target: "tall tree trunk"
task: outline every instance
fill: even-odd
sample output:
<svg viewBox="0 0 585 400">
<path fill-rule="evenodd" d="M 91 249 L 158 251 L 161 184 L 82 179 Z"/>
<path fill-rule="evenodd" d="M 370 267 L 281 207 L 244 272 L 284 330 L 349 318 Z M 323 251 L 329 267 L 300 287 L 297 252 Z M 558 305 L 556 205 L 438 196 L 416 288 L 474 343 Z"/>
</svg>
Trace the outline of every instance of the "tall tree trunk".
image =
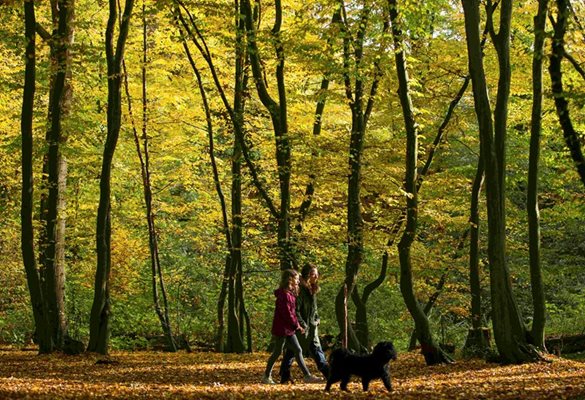
<svg viewBox="0 0 585 400">
<path fill-rule="evenodd" d="M 354 289 L 356 277 L 363 258 L 363 218 L 361 212 L 361 187 L 362 173 L 361 169 L 364 140 L 366 128 L 363 103 L 364 91 L 364 77 L 360 76 L 360 67 L 362 63 L 364 39 L 370 11 L 368 7 L 364 7 L 360 15 L 360 25 L 355 39 L 351 39 L 354 46 L 354 57 L 356 75 L 355 84 L 352 92 L 351 84 L 348 67 L 351 58 L 350 47 L 350 38 L 344 38 L 344 73 L 346 96 L 349 102 L 352 117 L 348 159 L 349 172 L 348 183 L 347 218 L 347 242 L 348 250 L 345 268 L 345 283 L 350 297 Z M 345 31 L 350 32 L 346 27 Z"/>
<path fill-rule="evenodd" d="M 232 180 L 231 193 L 232 197 L 231 214 L 232 219 L 231 226 L 230 265 L 228 288 L 228 329 L 227 336 L 226 351 L 240 353 L 244 351 L 244 324 L 242 312 L 243 302 L 243 288 L 241 284 L 242 264 L 242 256 L 241 252 L 242 240 L 242 226 L 241 181 L 241 151 L 237 139 L 234 142 L 234 154 L 232 160 Z M 234 107 L 237 113 L 241 112 L 241 104 Z"/>
<path fill-rule="evenodd" d="M 585 185 L 585 160 L 582 150 L 580 140 L 580 135 L 573 126 L 568 105 L 568 101 L 564 94 L 561 63 L 564 56 L 565 56 L 564 39 L 567 27 L 569 10 L 569 0 L 556 0 L 557 8 L 557 19 L 554 25 L 554 33 L 552 43 L 552 51 L 550 56 L 549 71 L 552 87 L 552 91 L 559 122 L 563 131 L 565 142 L 570 151 L 574 163 L 581 180 Z"/>
<path fill-rule="evenodd" d="M 469 257 L 470 279 L 471 301 L 471 316 L 472 328 L 475 330 L 481 329 L 482 325 L 481 298 L 481 289 L 479 263 L 479 238 L 480 230 L 479 207 L 480 194 L 484 179 L 484 166 L 483 159 L 480 154 L 476 170 L 476 174 L 473 182 L 470 205 L 470 216 L 469 220 L 470 230 L 470 253 Z"/>
<path fill-rule="evenodd" d="M 107 354 L 109 345 L 110 327 L 110 294 L 111 250 L 111 169 L 113 156 L 115 151 L 121 126 L 121 68 L 134 0 L 126 0 L 116 45 L 114 50 L 114 33 L 117 17 L 117 7 L 116 0 L 109 0 L 109 15 L 106 32 L 106 52 L 108 71 L 108 97 L 107 120 L 107 134 L 103 157 L 100 181 L 100 196 L 96 228 L 96 241 L 97 263 L 94 292 L 94 298 L 90 318 L 90 335 L 88 347 L 88 351 Z"/>
<path fill-rule="evenodd" d="M 236 31 L 235 52 L 234 93 L 233 108 L 236 122 L 239 128 L 234 130 L 234 139 L 231 171 L 232 175 L 231 186 L 231 239 L 230 254 L 231 262 L 228 298 L 229 309 L 227 350 L 239 353 L 244 351 L 244 316 L 245 312 L 242 278 L 242 176 L 241 168 L 242 154 L 241 142 L 236 136 L 238 131 L 243 131 L 244 117 L 245 94 L 247 81 L 247 74 L 245 68 L 247 56 L 245 38 L 246 26 L 242 1 L 235 0 L 235 21 Z"/>
<path fill-rule="evenodd" d="M 52 0 L 51 4 L 53 25 L 54 29 L 49 40 L 51 65 L 48 121 L 49 128 L 46 135 L 48 149 L 44 159 L 43 180 L 49 192 L 41 197 L 41 218 L 43 222 L 43 230 L 40 238 L 41 244 L 41 268 L 42 288 L 47 306 L 51 333 L 55 347 L 62 350 L 67 330 L 64 303 L 64 281 L 65 277 L 64 254 L 64 233 L 65 223 L 63 211 L 65 207 L 64 191 L 67 171 L 61 151 L 66 136 L 62 133 L 62 121 L 67 113 L 71 95 L 71 86 L 68 81 L 70 77 L 70 54 L 69 50 L 73 36 L 72 24 L 74 5 L 74 0 Z"/>
<path fill-rule="evenodd" d="M 55 349 L 47 316 L 47 308 L 43 297 L 39 272 L 37 266 L 34 245 L 33 210 L 33 123 L 34 99 L 36 84 L 36 54 L 35 47 L 36 39 L 35 32 L 36 26 L 35 5 L 33 0 L 26 0 L 23 4 L 24 8 L 25 36 L 26 41 L 25 58 L 25 76 L 21 120 L 22 141 L 21 145 L 22 155 L 22 181 L 21 204 L 21 249 L 29 290 L 39 346 L 39 353 L 50 353 Z"/>
<path fill-rule="evenodd" d="M 199 71 L 191 55 L 186 40 L 182 43 L 197 78 L 205 109 L 210 142 L 210 154 L 215 183 L 222 211 L 224 229 L 229 253 L 226 257 L 223 281 L 217 304 L 218 330 L 216 347 L 221 351 L 242 352 L 244 332 L 247 332 L 248 351 L 251 351 L 252 345 L 250 324 L 244 303 L 243 286 L 241 281 L 242 267 L 242 257 L 241 253 L 242 239 L 241 175 L 241 161 L 242 155 L 250 168 L 255 184 L 265 200 L 273 216 L 277 217 L 277 213 L 266 191 L 259 182 L 255 168 L 247 154 L 244 138 L 243 116 L 248 75 L 245 68 L 246 54 L 245 36 L 246 22 L 243 2 L 235 0 L 236 48 L 235 89 L 233 108 L 229 102 L 219 78 L 206 42 L 189 11 L 182 2 L 178 1 L 174 12 L 180 31 L 184 29 L 207 63 L 217 90 L 231 121 L 234 132 L 234 153 L 232 159 L 232 215 L 231 228 L 228 219 L 227 208 L 219 180 L 219 176 L 213 153 L 213 141 L 211 115 Z M 228 313 L 227 342 L 224 347 L 223 339 L 225 328 L 224 310 L 226 299 L 228 303 Z M 190 24 L 186 20 L 181 10 L 187 14 Z M 244 320 L 247 326 L 244 330 Z"/>
<path fill-rule="evenodd" d="M 172 330 L 169 313 L 168 299 L 159 255 L 158 234 L 155 223 L 155 217 L 152 204 L 153 198 L 150 174 L 150 158 L 148 137 L 147 130 L 148 112 L 147 89 L 146 71 L 147 59 L 147 28 L 145 4 L 143 0 L 142 9 L 143 37 L 142 82 L 142 138 L 144 158 L 140 157 L 146 209 L 146 213 L 149 230 L 149 245 L 151 258 L 152 270 L 153 301 L 155 306 L 155 310 L 160 321 L 162 330 L 166 337 L 170 351 L 175 352 L 177 348 Z M 137 151 L 140 156 L 140 148 L 139 141 L 137 141 Z M 125 72 L 125 83 L 127 77 Z"/>
<path fill-rule="evenodd" d="M 534 345 L 545 351 L 545 302 L 540 260 L 540 224 L 538 198 L 538 189 L 540 142 L 542 120 L 541 116 L 542 110 L 543 86 L 542 88 L 545 30 L 548 5 L 548 0 L 538 0 L 538 13 L 534 18 L 534 48 L 532 68 L 533 82 L 533 100 L 531 124 L 530 153 L 529 159 L 528 182 L 527 205 L 529 232 L 530 271 L 533 308 L 533 321 L 530 334 Z"/>
<path fill-rule="evenodd" d="M 468 333 L 464 348 L 468 351 L 475 355 L 483 355 L 489 346 L 484 333 L 483 322 L 483 318 L 481 306 L 481 275 L 479 265 L 479 246 L 480 222 L 479 207 L 480 195 L 484 180 L 484 163 L 481 154 L 479 155 L 476 172 L 473 182 L 471 195 L 469 224 L 470 234 L 469 271 L 471 302 L 471 328 Z"/>
<path fill-rule="evenodd" d="M 347 215 L 348 222 L 347 231 L 347 242 L 348 250 L 345 268 L 345 286 L 346 284 L 350 295 L 354 289 L 356 277 L 363 258 L 363 219 L 361 213 L 361 160 L 363 152 L 363 144 L 365 132 L 362 115 L 361 102 L 357 102 L 360 104 L 352 104 L 352 130 L 350 139 L 349 156 L 348 160 L 350 173 L 348 181 L 348 192 Z"/>
<path fill-rule="evenodd" d="M 148 112 L 146 66 L 148 61 L 147 54 L 147 29 L 145 4 L 143 0 L 142 9 L 143 38 L 142 77 L 142 105 L 142 147 L 136 126 L 132 108 L 132 100 L 130 95 L 125 62 L 122 61 L 124 84 L 128 105 L 128 111 L 132 127 L 135 145 L 140 164 L 146 215 L 149 237 L 149 246 L 151 262 L 151 283 L 154 308 L 167 341 L 169 351 L 176 352 L 177 348 L 170 321 L 168 301 L 159 254 L 158 238 L 153 207 L 153 196 L 150 175 L 150 156 L 147 130 Z"/>
<path fill-rule="evenodd" d="M 365 305 L 358 293 L 354 293 L 357 275 L 363 259 L 363 228 L 364 224 L 361 212 L 361 203 L 362 159 L 365 135 L 369 117 L 372 111 L 381 73 L 378 58 L 373 64 L 373 73 L 372 82 L 368 93 L 365 83 L 366 77 L 362 69 L 364 45 L 371 9 L 367 4 L 359 10 L 359 25 L 355 37 L 351 36 L 346 15 L 344 2 L 340 2 L 341 18 L 335 15 L 333 19 L 334 23 L 339 21 L 343 37 L 343 75 L 346 97 L 352 114 L 351 131 L 348 158 L 349 174 L 348 178 L 347 223 L 347 244 L 348 250 L 346 259 L 344 284 L 338 293 L 336 300 L 336 315 L 339 327 L 342 332 L 348 330 L 349 347 L 358 351 L 366 351 L 369 343 L 360 342 L 360 338 L 367 341 L 367 335 L 363 329 L 367 329 L 367 315 L 364 311 Z M 344 302 L 344 294 L 345 288 L 357 307 L 356 324 L 357 333 L 350 324 L 346 324 L 346 318 Z M 384 18 L 382 31 L 386 32 L 389 27 L 388 18 Z M 380 43 L 380 49 L 384 48 L 384 43 Z"/>
<path fill-rule="evenodd" d="M 242 256 L 241 252 L 242 238 L 241 163 L 241 149 L 237 140 L 234 139 L 234 153 L 232 159 L 232 178 L 231 195 L 232 199 L 231 212 L 231 233 L 230 262 L 228 288 L 228 324 L 227 341 L 225 349 L 228 352 L 240 353 L 244 351 L 244 330 L 243 311 L 245 313 L 243 291 L 243 286 L 241 282 L 242 270 Z M 237 95 L 235 110 L 241 117 L 242 104 L 237 104 L 241 99 L 241 95 Z"/>
<path fill-rule="evenodd" d="M 418 145 L 418 132 L 415 122 L 409 90 L 409 83 L 402 32 L 398 24 L 398 13 L 396 0 L 388 0 L 395 50 L 395 57 L 399 86 L 399 94 L 407 136 L 405 186 L 407 208 L 406 217 L 406 226 L 398 246 L 400 265 L 400 288 L 407 307 L 414 321 L 418 339 L 421 344 L 421 350 L 427 365 L 452 362 L 451 358 L 445 353 L 435 341 L 432 335 L 428 319 L 415 296 L 412 277 L 412 267 L 410 253 L 412 244 L 416 236 L 418 212 L 417 175 Z"/>
<path fill-rule="evenodd" d="M 285 57 L 283 44 L 281 40 L 282 10 L 281 0 L 275 0 L 275 20 L 271 33 L 277 60 L 275 77 L 277 82 L 278 101 L 274 100 L 269 94 L 264 80 L 262 64 L 256 38 L 256 27 L 254 23 L 254 13 L 249 0 L 242 0 L 243 10 L 245 15 L 248 52 L 254 80 L 259 98 L 271 117 L 275 139 L 275 148 L 279 186 L 280 206 L 277 212 L 274 206 L 270 207 L 277 222 L 277 234 L 280 269 L 296 268 L 298 264 L 291 240 L 290 227 L 290 210 L 291 198 L 290 189 L 291 167 L 291 148 L 288 136 L 287 106 L 284 67 L 285 63 Z"/>
<path fill-rule="evenodd" d="M 356 320 L 355 322 L 356 330 L 355 334 L 359 341 L 369 347 L 369 331 L 367 317 L 367 303 L 370 296 L 384 281 L 386 276 L 389 255 L 385 250 L 382 259 L 382 263 L 379 275 L 375 280 L 366 285 L 361 297 L 357 294 L 352 294 L 352 299 L 356 307 Z M 470 80 L 470 76 L 466 76 L 461 87 L 449 105 L 447 112 L 439 128 L 436 136 L 428 151 L 427 159 L 417 176 L 417 192 L 421 187 L 425 177 L 431 166 L 436 151 L 442 140 L 445 130 L 449 123 L 456 107 L 467 89 Z M 394 245 L 396 238 L 406 219 L 406 209 L 404 209 L 396 219 L 390 231 L 390 236 L 386 246 L 388 248 Z M 366 114 L 370 113 L 373 105 L 372 96 L 371 96 L 366 110 Z M 386 32 L 389 28 L 389 24 L 385 20 L 383 31 Z M 339 16 L 334 16 L 333 22 L 339 21 Z M 377 82 L 372 87 L 373 93 L 375 93 Z M 379 69 L 379 65 L 375 64 L 375 69 Z"/>
<path fill-rule="evenodd" d="M 57 342 L 62 349 L 66 341 L 69 334 L 68 329 L 68 320 L 65 305 L 65 290 L 66 278 L 65 257 L 66 207 L 66 198 L 65 194 L 66 190 L 68 171 L 67 159 L 62 155 L 59 160 L 58 186 L 57 213 L 57 219 L 55 229 L 55 258 L 54 262 L 55 268 L 55 290 L 56 296 L 55 300 L 56 308 L 56 321 L 57 325 L 55 331 L 56 344 Z"/>
<path fill-rule="evenodd" d="M 464 348 L 473 355 L 484 356 L 490 345 L 483 323 L 484 323 L 481 306 L 481 275 L 479 266 L 480 238 L 480 219 L 479 206 L 481 190 L 483 186 L 485 174 L 484 161 L 480 150 L 476 169 L 476 173 L 473 181 L 470 202 L 469 230 L 470 234 L 469 261 L 469 271 L 471 302 L 471 328 L 468 333 Z M 482 54 L 489 32 L 489 24 L 486 24 L 485 28 L 482 34 L 481 44 Z"/>
<path fill-rule="evenodd" d="M 470 73 L 472 77 L 475 107 L 479 125 L 481 148 L 486 174 L 486 192 L 488 215 L 488 256 L 490 267 L 491 294 L 494 336 L 499 353 L 503 362 L 520 362 L 537 359 L 538 355 L 528 346 L 526 332 L 514 295 L 506 258 L 505 213 L 505 182 L 504 177 L 505 161 L 507 106 L 509 94 L 510 69 L 509 58 L 510 26 L 512 8 L 510 0 L 502 0 L 501 5 L 499 34 L 495 34 L 492 25 L 490 30 L 498 55 L 500 73 L 495 111 L 493 121 L 489 100 L 480 45 L 480 34 L 479 25 L 480 21 L 478 0 L 463 0 Z M 488 7 L 488 21 L 492 21 L 493 8 L 490 3 Z"/>
</svg>

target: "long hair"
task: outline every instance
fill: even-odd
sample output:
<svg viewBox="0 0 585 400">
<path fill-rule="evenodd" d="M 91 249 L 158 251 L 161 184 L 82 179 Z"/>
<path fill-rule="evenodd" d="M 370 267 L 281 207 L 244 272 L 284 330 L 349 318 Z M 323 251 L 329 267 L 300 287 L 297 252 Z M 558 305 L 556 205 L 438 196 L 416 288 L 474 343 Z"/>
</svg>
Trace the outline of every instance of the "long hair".
<svg viewBox="0 0 585 400">
<path fill-rule="evenodd" d="M 308 282 L 310 272 L 314 269 L 318 272 L 317 268 L 314 264 L 307 263 L 303 265 L 301 272 L 301 284 L 307 288 L 312 295 L 314 295 L 319 292 L 320 288 L 317 280 L 316 282 L 315 282 L 311 284 Z"/>
<path fill-rule="evenodd" d="M 296 280 L 299 275 L 299 274 L 296 270 L 292 269 L 287 269 L 282 271 L 281 278 L 279 286 L 279 288 L 291 291 L 296 295 L 298 294 L 298 287 L 291 288 L 291 281 Z"/>
</svg>

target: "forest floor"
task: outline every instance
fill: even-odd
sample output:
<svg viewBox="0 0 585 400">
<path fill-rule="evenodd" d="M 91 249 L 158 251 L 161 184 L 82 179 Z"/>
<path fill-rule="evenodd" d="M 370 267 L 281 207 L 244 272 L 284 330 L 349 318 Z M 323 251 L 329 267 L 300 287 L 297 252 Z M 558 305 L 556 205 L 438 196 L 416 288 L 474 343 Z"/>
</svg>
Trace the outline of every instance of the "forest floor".
<svg viewBox="0 0 585 400">
<path fill-rule="evenodd" d="M 185 353 L 135 352 L 113 352 L 106 363 L 95 363 L 102 358 L 95 355 L 66 356 L 62 355 L 37 355 L 35 351 L 0 349 L 0 399 L 157 399 L 161 398 L 186 399 L 343 399 L 349 398 L 364 399 L 383 398 L 414 399 L 585 399 L 585 362 L 549 356 L 552 362 L 504 366 L 477 360 L 459 361 L 454 364 L 427 367 L 421 355 L 413 353 L 400 353 L 397 361 L 391 363 L 394 389 L 390 395 L 379 381 L 373 381 L 367 394 L 361 391 L 361 384 L 354 378 L 349 386 L 351 394 L 341 392 L 337 383 L 329 393 L 323 392 L 324 384 L 262 385 L 260 381 L 268 354 L 262 352 L 242 355 L 202 352 Z M 307 361 L 311 370 L 315 370 L 313 362 Z M 297 366 L 293 366 L 293 374 L 299 374 Z"/>
</svg>

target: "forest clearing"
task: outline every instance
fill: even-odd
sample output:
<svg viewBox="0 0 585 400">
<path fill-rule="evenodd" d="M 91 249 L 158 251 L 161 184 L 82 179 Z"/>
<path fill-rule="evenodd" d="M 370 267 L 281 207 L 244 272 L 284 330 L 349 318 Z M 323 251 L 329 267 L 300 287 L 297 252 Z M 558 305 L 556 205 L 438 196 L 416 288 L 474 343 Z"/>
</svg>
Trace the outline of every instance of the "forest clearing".
<svg viewBox="0 0 585 400">
<path fill-rule="evenodd" d="M 160 399 L 164 398 L 181 399 L 333 399 L 346 398 L 365 399 L 380 398 L 411 399 L 572 399 L 585 398 L 585 363 L 552 356 L 548 357 L 552 362 L 546 362 L 504 366 L 479 360 L 462 361 L 448 365 L 425 366 L 422 356 L 413 352 L 400 354 L 396 362 L 391 363 L 394 389 L 390 395 L 379 381 L 374 381 L 368 392 L 363 392 L 355 377 L 349 385 L 350 394 L 340 391 L 337 384 L 327 394 L 323 389 L 325 384 L 307 384 L 263 385 L 260 381 L 265 359 L 265 353 L 239 354 L 221 354 L 212 352 L 174 353 L 146 352 L 113 352 L 110 358 L 113 364 L 96 364 L 97 355 L 64 356 L 59 354 L 38 355 L 33 351 L 1 350 L 0 357 L 0 398 L 57 399 Z"/>
</svg>

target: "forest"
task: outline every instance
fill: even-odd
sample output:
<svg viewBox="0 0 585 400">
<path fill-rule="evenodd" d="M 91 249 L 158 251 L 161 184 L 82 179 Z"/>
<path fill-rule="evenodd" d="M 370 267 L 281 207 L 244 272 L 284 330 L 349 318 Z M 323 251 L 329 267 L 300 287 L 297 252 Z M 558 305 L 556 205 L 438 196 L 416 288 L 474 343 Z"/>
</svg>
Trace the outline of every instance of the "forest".
<svg viewBox="0 0 585 400">
<path fill-rule="evenodd" d="M 410 377 L 400 366 L 408 365 L 420 375 L 446 367 L 445 374 L 507 365 L 585 371 L 585 238 L 585 159 L 583 155 L 585 118 L 585 5 L 582 0 L 318 0 L 298 1 L 202 0 L 0 0 L 0 323 L 0 353 L 18 369 L 27 364 L 31 349 L 43 362 L 68 363 L 135 361 L 138 351 L 165 351 L 165 362 L 189 365 L 183 350 L 218 362 L 256 362 L 258 383 L 270 340 L 275 295 L 282 271 L 313 264 L 320 270 L 319 329 L 324 348 L 346 347 L 357 353 L 368 353 L 377 342 L 391 340 L 398 351 L 397 387 L 405 393 Z M 36 395 L 4 387 L 12 372 L 0 368 L 0 396 L 17 397 Z M 583 394 L 562 379 L 550 398 Z M 531 397 L 531 393 L 494 392 L 492 387 L 484 397 Z M 144 398 L 144 394 L 121 391 L 120 398 Z M 282 392 L 246 395 L 277 398 Z M 209 397 L 230 397 L 230 390 Z M 210 376 L 208 384 L 224 387 Z M 319 397 L 315 391 L 298 395 Z"/>
</svg>

